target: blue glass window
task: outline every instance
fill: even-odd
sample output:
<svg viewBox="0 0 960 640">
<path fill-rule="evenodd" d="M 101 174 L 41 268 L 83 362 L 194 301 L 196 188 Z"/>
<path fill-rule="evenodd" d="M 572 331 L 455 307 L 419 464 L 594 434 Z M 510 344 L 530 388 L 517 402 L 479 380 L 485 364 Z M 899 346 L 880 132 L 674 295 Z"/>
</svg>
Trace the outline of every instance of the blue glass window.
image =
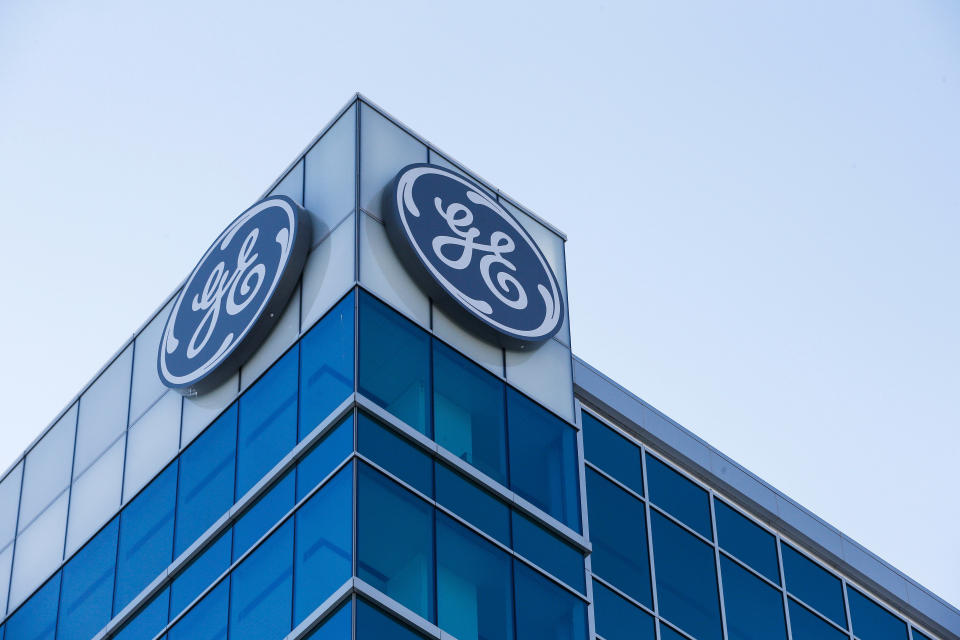
<svg viewBox="0 0 960 640">
<path fill-rule="evenodd" d="M 301 340 L 300 411 L 300 427 L 299 440 L 303 439 L 354 391 L 354 300 L 352 292 L 325 315 Z"/>
<path fill-rule="evenodd" d="M 298 501 L 304 497 L 345 459 L 352 453 L 354 444 L 354 422 L 353 413 L 346 417 L 318 442 L 297 465 L 297 488 L 296 497 Z"/>
<path fill-rule="evenodd" d="M 718 537 L 720 546 L 745 563 L 775 583 L 780 583 L 775 537 L 721 501 L 715 500 L 715 505 Z"/>
<path fill-rule="evenodd" d="M 840 580 L 785 543 L 781 545 L 786 586 L 788 591 L 796 596 L 805 603 L 810 605 L 842 627 L 847 627 L 843 600 L 842 585 Z"/>
<path fill-rule="evenodd" d="M 156 596 L 129 622 L 114 636 L 114 640 L 152 640 L 166 625 L 168 621 L 169 593 L 169 588 L 166 588 Z M 169 637 L 173 640 L 173 636 Z"/>
<path fill-rule="evenodd" d="M 585 458 L 638 494 L 644 495 L 642 476 L 642 467 L 640 448 L 586 412 L 581 413 Z"/>
<path fill-rule="evenodd" d="M 445 515 L 439 514 L 437 525 L 437 576 L 438 626 L 460 640 L 509 640 L 513 638 L 513 606 L 510 556 Z"/>
<path fill-rule="evenodd" d="M 7 620 L 5 631 L 7 639 L 14 640 L 54 640 L 56 632 L 58 601 L 60 591 L 61 573 L 59 571 L 41 587 Z"/>
<path fill-rule="evenodd" d="M 682 635 L 666 625 L 662 623 L 660 625 L 660 636 L 661 640 L 689 640 L 687 637 Z"/>
<path fill-rule="evenodd" d="M 203 599 L 171 628 L 167 635 L 167 640 L 224 640 L 227 636 L 228 613 L 229 607 L 228 599 L 230 579 L 227 578 L 206 595 Z"/>
<path fill-rule="evenodd" d="M 365 414 L 358 413 L 358 450 L 371 460 L 428 496 L 433 496 L 433 473 L 431 457 L 390 428 L 381 425 Z"/>
<path fill-rule="evenodd" d="M 597 635 L 601 636 L 606 640 L 655 640 L 654 620 L 651 616 L 599 582 L 593 581 L 594 612 Z"/>
<path fill-rule="evenodd" d="M 501 381 L 438 341 L 434 341 L 433 355 L 434 405 L 434 432 L 437 443 L 502 484 L 507 485 L 505 389 Z"/>
<path fill-rule="evenodd" d="M 243 554 L 287 513 L 292 509 L 295 503 L 295 479 L 293 471 L 289 472 L 237 520 L 233 528 L 233 560 L 237 560 Z"/>
<path fill-rule="evenodd" d="M 544 529 L 518 512 L 513 511 L 513 536 L 514 550 L 541 568 L 549 572 L 569 585 L 585 594 L 585 569 L 583 555 L 576 549 L 552 533 Z"/>
<path fill-rule="evenodd" d="M 177 461 L 163 471 L 132 501 L 125 507 L 120 516 L 120 521 L 114 608 L 115 614 L 121 610 L 165 569 L 169 566 L 173 558 L 173 542 L 177 479 Z"/>
<path fill-rule="evenodd" d="M 786 639 L 786 626 L 782 593 L 756 577 L 733 561 L 721 555 L 721 569 L 728 640 L 767 640 Z"/>
<path fill-rule="evenodd" d="M 792 636 L 793 640 L 848 640 L 847 634 L 840 631 L 792 599 L 788 603 Z"/>
<path fill-rule="evenodd" d="M 415 429 L 429 436 L 429 392 L 430 354 L 429 335 L 365 292 L 360 295 L 359 386 L 360 392 Z"/>
<path fill-rule="evenodd" d="M 362 579 L 427 620 L 434 620 L 434 508 L 366 465 L 361 465 L 359 469 L 358 494 L 358 576 Z"/>
<path fill-rule="evenodd" d="M 235 403 L 197 438 L 180 456 L 180 474 L 178 494 L 175 551 L 177 557 L 192 544 L 210 526 L 231 507 L 234 501 L 234 491 L 237 425 L 237 407 Z"/>
<path fill-rule="evenodd" d="M 293 546 L 294 528 L 292 520 L 287 522 L 271 534 L 269 538 L 239 565 L 231 574 L 230 603 L 230 636 L 232 640 L 269 640 L 283 638 L 291 628 L 291 618 L 293 579 Z"/>
<path fill-rule="evenodd" d="M 847 589 L 852 627 L 855 636 L 861 640 L 907 640 L 907 628 L 904 622 L 876 603 L 855 589 L 848 586 Z"/>
<path fill-rule="evenodd" d="M 111 618 L 118 533 L 118 517 L 114 519 L 78 552 L 63 569 L 58 628 L 58 637 L 62 640 L 86 640 L 96 634 Z"/>
<path fill-rule="evenodd" d="M 652 608 L 652 599 L 644 504 L 593 470 L 587 469 L 586 474 L 590 536 L 593 547 L 591 564 L 593 572 L 642 604 Z"/>
<path fill-rule="evenodd" d="M 913 640 L 932 640 L 932 638 L 922 633 L 915 628 L 913 628 L 912 631 Z"/>
<path fill-rule="evenodd" d="M 652 530 L 659 613 L 675 625 L 700 640 L 719 640 L 722 636 L 714 551 L 712 547 L 703 542 L 659 513 L 652 512 Z"/>
<path fill-rule="evenodd" d="M 509 452 L 511 487 L 519 495 L 576 531 L 580 531 L 579 489 L 576 438 L 576 430 L 515 391 L 508 390 Z"/>
<path fill-rule="evenodd" d="M 295 513 L 296 552 L 294 578 L 294 626 L 298 625 L 352 575 L 352 491 L 353 481 L 352 466 L 346 466 Z"/>
<path fill-rule="evenodd" d="M 505 545 L 510 545 L 510 509 L 500 501 L 472 482 L 438 461 L 435 466 L 436 472 L 436 487 L 437 501 L 473 524 Z"/>
<path fill-rule="evenodd" d="M 351 640 L 352 636 L 352 603 L 349 599 L 336 611 L 325 619 L 319 627 L 306 636 L 306 640 Z"/>
<path fill-rule="evenodd" d="M 517 638 L 524 640 L 587 640 L 587 617 L 586 604 L 576 597 L 550 581 L 522 563 L 514 560 L 514 574 L 516 598 L 516 605 L 515 609 Z"/>
<path fill-rule="evenodd" d="M 223 534 L 211 545 L 182 572 L 174 580 L 171 587 L 170 606 L 171 617 L 178 615 L 181 611 L 205 590 L 217 578 L 224 573 L 231 564 L 231 532 L 228 530 Z"/>
<path fill-rule="evenodd" d="M 650 500 L 688 526 L 708 539 L 713 539 L 710 515 L 709 496 L 707 492 L 653 456 L 647 454 L 646 459 Z"/>
<path fill-rule="evenodd" d="M 386 614 L 376 607 L 359 598 L 356 605 L 357 627 L 356 640 L 426 640 L 421 634 L 415 632 L 392 617 Z"/>
</svg>

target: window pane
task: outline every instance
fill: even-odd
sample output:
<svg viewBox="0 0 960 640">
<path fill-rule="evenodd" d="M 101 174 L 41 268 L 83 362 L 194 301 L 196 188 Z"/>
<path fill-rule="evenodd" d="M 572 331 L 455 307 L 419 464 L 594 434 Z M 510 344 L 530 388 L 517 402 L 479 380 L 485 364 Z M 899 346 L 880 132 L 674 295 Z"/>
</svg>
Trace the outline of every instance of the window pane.
<svg viewBox="0 0 960 640">
<path fill-rule="evenodd" d="M 17 514 L 21 492 L 21 483 L 23 464 L 21 463 L 15 467 L 4 477 L 0 481 L 0 548 L 4 547 L 15 538 Z"/>
<path fill-rule="evenodd" d="M 211 545 L 182 572 L 174 580 L 171 588 L 170 605 L 171 618 L 177 615 L 221 575 L 226 571 L 231 562 L 231 532 L 228 530 L 223 534 Z"/>
<path fill-rule="evenodd" d="M 434 596 L 433 591 L 434 511 L 432 507 L 366 465 L 361 465 L 359 470 L 358 565 L 358 576 L 389 596 L 428 620 L 434 620 L 433 610 Z"/>
<path fill-rule="evenodd" d="M 510 556 L 441 513 L 437 525 L 437 573 L 438 626 L 460 640 L 508 640 L 513 638 L 513 606 Z"/>
<path fill-rule="evenodd" d="M 63 640 L 86 640 L 94 636 L 111 618 L 118 536 L 119 519 L 115 518 L 77 553 L 63 569 L 58 628 L 58 639 Z"/>
<path fill-rule="evenodd" d="M 8 612 L 12 611 L 32 593 L 57 567 L 62 559 L 64 531 L 66 525 L 68 494 L 65 492 L 49 507 L 17 538 L 11 577 Z"/>
<path fill-rule="evenodd" d="M 672 629 L 665 624 L 661 623 L 660 626 L 660 640 L 690 640 L 686 637 L 677 632 Z"/>
<path fill-rule="evenodd" d="M 121 493 L 125 445 L 125 438 L 121 435 L 109 449 L 100 457 L 80 476 L 75 479 L 70 494 L 69 521 L 67 529 L 66 556 L 70 555 L 81 546 L 104 524 L 115 515 L 121 504 Z M 67 494 L 63 493 L 61 499 Z"/>
<path fill-rule="evenodd" d="M 795 601 L 790 599 L 788 603 L 792 635 L 793 640 L 846 640 L 848 636 L 835 628 Z"/>
<path fill-rule="evenodd" d="M 639 448 L 631 442 L 586 412 L 581 411 L 585 458 L 642 496 L 644 493 L 642 477 L 642 466 Z"/>
<path fill-rule="evenodd" d="M 518 512 L 513 512 L 513 532 L 514 550 L 538 566 L 585 594 L 585 568 L 583 555 L 576 549 Z"/>
<path fill-rule="evenodd" d="M 907 640 L 906 624 L 888 611 L 855 589 L 848 586 L 847 588 L 852 626 L 855 636 L 861 640 Z"/>
<path fill-rule="evenodd" d="M 646 458 L 647 462 L 648 484 L 651 502 L 659 506 L 688 526 L 708 539 L 713 539 L 710 517 L 709 497 L 708 493 L 656 458 L 648 454 Z"/>
<path fill-rule="evenodd" d="M 295 476 L 293 471 L 289 472 L 238 519 L 233 528 L 233 559 L 237 560 L 243 554 L 287 513 L 292 509 L 295 503 Z"/>
<path fill-rule="evenodd" d="M 227 637 L 228 597 L 230 580 L 228 577 L 209 593 L 174 626 L 167 635 L 167 640 L 222 640 Z"/>
<path fill-rule="evenodd" d="M 418 431 L 428 435 L 429 368 L 430 351 L 428 335 L 401 316 L 367 294 L 362 294 L 360 298 L 359 390 L 364 395 Z"/>
<path fill-rule="evenodd" d="M 56 633 L 56 623 L 61 574 L 58 572 L 27 600 L 25 604 L 10 617 L 6 625 L 6 637 L 12 640 L 53 640 Z"/>
<path fill-rule="evenodd" d="M 480 487 L 438 461 L 435 465 L 436 471 L 436 487 L 437 501 L 473 524 L 505 545 L 510 545 L 510 509 L 503 503 Z"/>
<path fill-rule="evenodd" d="M 655 640 L 654 622 L 652 617 L 599 582 L 593 581 L 594 610 L 596 633 L 606 640 Z"/>
<path fill-rule="evenodd" d="M 362 412 L 358 414 L 358 451 L 429 497 L 433 495 L 433 480 L 432 459 L 424 452 L 388 427 L 382 426 Z"/>
<path fill-rule="evenodd" d="M 514 571 L 516 595 L 516 606 L 515 610 L 517 637 L 523 640 L 587 640 L 587 611 L 585 603 L 540 575 L 519 561 L 514 561 Z"/>
<path fill-rule="evenodd" d="M 354 300 L 351 294 L 345 298 L 309 331 L 301 340 L 300 417 L 300 427 L 299 440 L 303 439 L 354 391 Z"/>
<path fill-rule="evenodd" d="M 114 636 L 114 640 L 152 640 L 166 625 L 168 621 L 169 589 L 165 589 L 156 596 L 129 622 Z"/>
<path fill-rule="evenodd" d="M 324 620 L 320 627 L 316 629 L 306 637 L 306 640 L 351 640 L 352 636 L 352 603 L 349 599 L 335 612 Z"/>
<path fill-rule="evenodd" d="M 231 573 L 230 634 L 231 640 L 269 640 L 283 638 L 291 628 L 292 588 L 293 584 L 293 542 L 294 528 L 291 520 L 277 530 Z"/>
<path fill-rule="evenodd" d="M 301 622 L 321 604 L 352 575 L 352 534 L 353 476 L 352 465 L 346 467 L 298 510 L 295 516 L 296 544 L 294 599 L 294 627 Z"/>
<path fill-rule="evenodd" d="M 132 366 L 132 347 L 127 347 L 90 386 L 80 399 L 73 471 L 75 478 L 85 471 L 101 453 L 114 443 L 127 427 L 128 407 Z"/>
<path fill-rule="evenodd" d="M 26 459 L 20 503 L 18 530 L 23 531 L 70 483 L 71 477 L 70 461 L 73 455 L 74 439 L 76 429 L 77 409 L 75 403 L 27 454 Z M 12 531 L 13 524 L 17 522 L 17 514 L 13 511 L 9 526 Z M 6 544 L 5 536 L 0 533 L 0 548 Z M 6 513 L 0 513 L 0 517 L 5 517 Z M 7 529 L 6 523 L 0 528 Z"/>
<path fill-rule="evenodd" d="M 154 404 L 128 431 L 123 490 L 123 500 L 126 501 L 137 494 L 161 469 L 175 457 L 179 449 L 182 397 L 178 392 L 171 390 Z"/>
<path fill-rule="evenodd" d="M 652 530 L 659 610 L 660 615 L 699 640 L 718 640 L 722 637 L 714 554 L 713 548 L 692 535 L 660 514 L 652 512 Z"/>
<path fill-rule="evenodd" d="M 504 485 L 507 483 L 506 438 L 504 387 L 502 382 L 440 342 L 434 341 L 433 363 L 434 371 L 434 432 L 437 443 Z"/>
<path fill-rule="evenodd" d="M 369 604 L 361 599 L 357 599 L 357 625 L 356 640 L 426 640 L 423 636 L 402 624 L 376 607 Z"/>
<path fill-rule="evenodd" d="M 912 631 L 913 640 L 932 640 L 930 637 L 922 633 L 915 628 L 913 628 Z"/>
<path fill-rule="evenodd" d="M 776 538 L 721 501 L 717 499 L 714 502 L 715 506 L 719 544 L 738 559 L 747 564 L 775 583 L 780 584 L 779 569 L 777 557 Z"/>
<path fill-rule="evenodd" d="M 784 614 L 782 593 L 751 574 L 733 561 L 721 555 L 721 567 L 728 640 L 767 640 L 786 639 L 786 624 Z"/>
<path fill-rule="evenodd" d="M 297 465 L 297 493 L 296 497 L 298 501 L 306 495 L 353 452 L 353 417 L 351 413 L 323 437 Z"/>
<path fill-rule="evenodd" d="M 239 400 L 239 425 L 236 498 L 241 497 L 293 448 L 297 441 L 298 350 L 296 346 L 270 368 Z"/>
<path fill-rule="evenodd" d="M 237 426 L 237 407 L 235 403 L 188 447 L 180 456 L 180 475 L 178 495 L 175 553 L 176 557 L 187 548 L 233 504 Z"/>
<path fill-rule="evenodd" d="M 360 138 L 361 142 L 360 159 L 360 184 L 361 206 L 373 213 L 379 215 L 381 210 L 381 201 L 383 189 L 395 176 L 400 169 L 408 164 L 427 161 L 427 150 L 425 146 L 366 104 L 361 102 L 360 117 Z"/>
<path fill-rule="evenodd" d="M 117 556 L 117 574 L 114 613 L 118 612 L 125 606 L 162 571 L 172 562 L 174 517 L 176 495 L 177 465 L 175 461 L 170 465 L 145 488 L 141 494 L 125 507 L 120 517 L 119 546 Z"/>
<path fill-rule="evenodd" d="M 355 208 L 356 194 L 355 190 L 356 174 L 355 158 L 356 154 L 356 105 L 350 107 L 307 153 L 305 159 L 306 174 L 304 200 L 305 208 L 310 211 L 315 245 L 339 221 Z"/>
<path fill-rule="evenodd" d="M 847 627 L 843 598 L 841 581 L 785 543 L 781 545 L 787 590 L 804 602 L 812 606 L 842 627 Z"/>
<path fill-rule="evenodd" d="M 580 531 L 579 488 L 577 464 L 576 430 L 515 391 L 508 390 L 508 399 L 510 475 L 512 489 L 524 498 L 576 531 Z"/>
<path fill-rule="evenodd" d="M 590 530 L 590 536 L 593 547 L 591 564 L 593 572 L 639 602 L 652 608 L 652 599 L 644 504 L 592 470 L 587 469 L 586 473 Z"/>
</svg>

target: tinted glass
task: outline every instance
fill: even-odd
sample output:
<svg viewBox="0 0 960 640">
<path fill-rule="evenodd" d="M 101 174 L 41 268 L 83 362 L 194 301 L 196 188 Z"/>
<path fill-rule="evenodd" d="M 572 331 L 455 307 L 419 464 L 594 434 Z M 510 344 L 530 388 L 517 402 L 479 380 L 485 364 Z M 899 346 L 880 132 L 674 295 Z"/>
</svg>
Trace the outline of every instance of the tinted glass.
<svg viewBox="0 0 960 640">
<path fill-rule="evenodd" d="M 514 560 L 514 574 L 516 597 L 516 606 L 515 610 L 517 638 L 524 640 L 587 640 L 587 615 L 586 604 L 565 590 L 551 582 L 520 562 Z"/>
<path fill-rule="evenodd" d="M 640 495 L 644 495 L 642 476 L 642 466 L 639 447 L 620 435 L 586 412 L 581 412 L 585 459 L 594 464 Z"/>
<path fill-rule="evenodd" d="M 596 633 L 606 640 L 655 640 L 655 632 L 653 618 L 645 612 L 600 583 L 594 580 L 593 586 L 594 610 Z"/>
<path fill-rule="evenodd" d="M 672 629 L 665 624 L 661 623 L 660 626 L 660 640 L 690 640 L 686 637 L 677 632 Z"/>
<path fill-rule="evenodd" d="M 579 490 L 577 463 L 576 430 L 517 392 L 508 390 L 509 452 L 511 487 L 516 493 L 576 531 L 580 531 Z"/>
<path fill-rule="evenodd" d="M 722 637 L 714 553 L 714 549 L 655 511 L 652 515 L 652 529 L 659 612 L 663 617 L 699 640 L 718 640 Z"/>
<path fill-rule="evenodd" d="M 291 628 L 291 616 L 293 584 L 293 547 L 294 527 L 292 521 L 287 521 L 232 572 L 230 582 L 230 637 L 234 640 L 267 640 L 283 638 Z"/>
<path fill-rule="evenodd" d="M 353 430 L 354 420 L 351 413 L 321 439 L 297 465 L 297 488 L 296 497 L 298 501 L 305 496 L 340 464 L 353 450 Z"/>
<path fill-rule="evenodd" d="M 714 500 L 719 544 L 723 548 L 775 583 L 780 583 L 776 544 L 776 538 L 721 501 Z"/>
<path fill-rule="evenodd" d="M 591 564 L 593 572 L 644 605 L 652 608 L 652 600 L 644 504 L 592 470 L 586 469 L 590 537 L 593 547 Z"/>
<path fill-rule="evenodd" d="M 359 387 L 360 392 L 415 429 L 428 435 L 430 347 L 428 335 L 401 316 L 367 294 L 362 294 L 360 298 Z"/>
<path fill-rule="evenodd" d="M 229 606 L 228 600 L 230 580 L 229 578 L 219 584 L 182 618 L 176 624 L 168 633 L 167 640 L 221 640 L 226 638 Z"/>
<path fill-rule="evenodd" d="M 792 640 L 843 640 L 848 638 L 847 634 L 838 630 L 798 603 L 790 599 L 788 603 L 792 636 Z"/>
<path fill-rule="evenodd" d="M 352 602 L 348 600 L 335 612 L 326 618 L 319 627 L 306 636 L 306 640 L 351 640 L 352 636 Z"/>
<path fill-rule="evenodd" d="M 176 616 L 228 568 L 231 562 L 231 532 L 228 530 L 223 534 L 197 558 L 180 574 L 174 580 L 171 587 L 170 608 L 171 616 Z"/>
<path fill-rule="evenodd" d="M 357 621 L 356 640 L 424 640 L 424 637 L 405 626 L 392 617 L 384 613 L 379 609 L 367 603 L 363 600 L 356 600 L 356 613 Z"/>
<path fill-rule="evenodd" d="M 876 603 L 871 600 L 855 589 L 848 586 L 847 590 L 852 626 L 854 635 L 861 640 L 907 640 L 907 628 L 904 622 Z"/>
<path fill-rule="evenodd" d="M 507 484 L 506 438 L 504 385 L 501 381 L 438 341 L 434 341 L 433 361 L 434 373 L 434 433 L 436 442 L 462 459 L 503 484 Z"/>
<path fill-rule="evenodd" d="M 117 640 L 152 640 L 164 627 L 168 623 L 169 589 L 164 589 L 161 593 L 154 597 L 146 607 L 142 610 L 113 637 Z"/>
<path fill-rule="evenodd" d="M 513 512 L 513 535 L 514 549 L 530 561 L 585 594 L 585 571 L 583 555 L 576 549 L 521 514 Z"/>
<path fill-rule="evenodd" d="M 710 517 L 709 496 L 707 492 L 651 455 L 647 455 L 648 486 L 651 501 L 708 539 L 713 539 Z"/>
<path fill-rule="evenodd" d="M 728 558 L 721 556 L 721 569 L 728 640 L 769 640 L 786 639 L 786 626 L 782 593 L 748 572 Z"/>
<path fill-rule="evenodd" d="M 111 616 L 119 523 L 119 519 L 115 518 L 75 555 L 63 569 L 58 628 L 58 637 L 62 640 L 86 640 L 94 635 L 109 622 Z"/>
<path fill-rule="evenodd" d="M 431 458 L 425 453 L 406 439 L 389 428 L 381 425 L 363 413 L 358 413 L 358 450 L 374 462 L 428 496 L 433 496 L 433 474 Z"/>
<path fill-rule="evenodd" d="M 812 606 L 842 627 L 847 627 L 846 622 L 841 581 L 837 578 L 786 544 L 781 544 L 786 586 L 788 591 L 796 596 L 805 603 Z"/>
<path fill-rule="evenodd" d="M 288 472 L 284 477 L 237 520 L 233 528 L 233 559 L 237 560 L 243 554 L 287 513 L 292 509 L 295 503 L 295 480 L 293 472 Z"/>
<path fill-rule="evenodd" d="M 354 391 L 354 301 L 352 293 L 341 301 L 302 338 L 300 346 L 300 439 L 304 438 Z"/>
<path fill-rule="evenodd" d="M 453 511 L 505 545 L 510 545 L 510 510 L 507 506 L 478 486 L 438 461 L 435 465 L 436 481 L 436 497 L 438 502 Z"/>
<path fill-rule="evenodd" d="M 57 614 L 61 575 L 58 571 L 20 607 L 8 620 L 5 628 L 6 638 L 13 640 L 54 640 L 56 633 Z"/>
<path fill-rule="evenodd" d="M 932 640 L 930 637 L 922 633 L 914 628 L 912 631 L 913 640 Z"/>
</svg>

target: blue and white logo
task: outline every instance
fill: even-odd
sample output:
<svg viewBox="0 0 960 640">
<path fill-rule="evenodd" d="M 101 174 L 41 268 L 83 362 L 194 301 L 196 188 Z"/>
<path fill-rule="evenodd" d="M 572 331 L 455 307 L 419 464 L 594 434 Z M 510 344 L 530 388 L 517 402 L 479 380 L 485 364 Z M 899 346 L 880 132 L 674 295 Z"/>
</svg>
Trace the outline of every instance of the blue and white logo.
<svg viewBox="0 0 960 640">
<path fill-rule="evenodd" d="M 435 301 L 461 317 L 495 330 L 493 338 L 505 346 L 522 348 L 548 339 L 558 331 L 563 321 L 564 306 L 557 279 L 537 245 L 517 220 L 478 186 L 457 173 L 435 165 L 413 164 L 401 170 L 385 193 L 388 234 L 398 253 L 421 284 L 436 294 Z"/>
<path fill-rule="evenodd" d="M 286 196 L 274 196 L 257 203 L 234 220 L 206 252 L 189 277 L 175 301 L 162 335 L 158 356 L 158 373 L 164 384 L 186 395 L 192 395 L 212 388 L 232 375 L 246 360 L 272 328 L 290 298 L 303 267 L 310 244 L 311 228 L 308 214 Z"/>
</svg>

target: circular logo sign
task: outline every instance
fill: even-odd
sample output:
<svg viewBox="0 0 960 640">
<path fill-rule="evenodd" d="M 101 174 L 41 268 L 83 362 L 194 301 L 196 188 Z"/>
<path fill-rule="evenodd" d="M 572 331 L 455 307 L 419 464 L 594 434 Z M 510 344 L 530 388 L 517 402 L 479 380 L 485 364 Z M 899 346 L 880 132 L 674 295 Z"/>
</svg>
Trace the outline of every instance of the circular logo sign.
<svg viewBox="0 0 960 640">
<path fill-rule="evenodd" d="M 244 212 L 227 227 L 207 251 L 192 272 L 176 299 L 163 331 L 158 354 L 158 373 L 164 384 L 186 395 L 192 395 L 213 388 L 234 373 L 270 331 L 289 300 L 304 265 L 310 244 L 311 228 L 308 214 L 286 196 L 274 196 L 261 201 Z"/>
<path fill-rule="evenodd" d="M 388 234 L 395 248 L 411 272 L 427 288 L 436 294 L 436 302 L 477 327 L 485 327 L 488 334 L 504 346 L 523 348 L 550 338 L 557 332 L 563 322 L 564 306 L 557 279 L 540 250 L 520 223 L 477 185 L 457 173 L 435 165 L 413 164 L 401 170 L 385 193 Z"/>
</svg>

